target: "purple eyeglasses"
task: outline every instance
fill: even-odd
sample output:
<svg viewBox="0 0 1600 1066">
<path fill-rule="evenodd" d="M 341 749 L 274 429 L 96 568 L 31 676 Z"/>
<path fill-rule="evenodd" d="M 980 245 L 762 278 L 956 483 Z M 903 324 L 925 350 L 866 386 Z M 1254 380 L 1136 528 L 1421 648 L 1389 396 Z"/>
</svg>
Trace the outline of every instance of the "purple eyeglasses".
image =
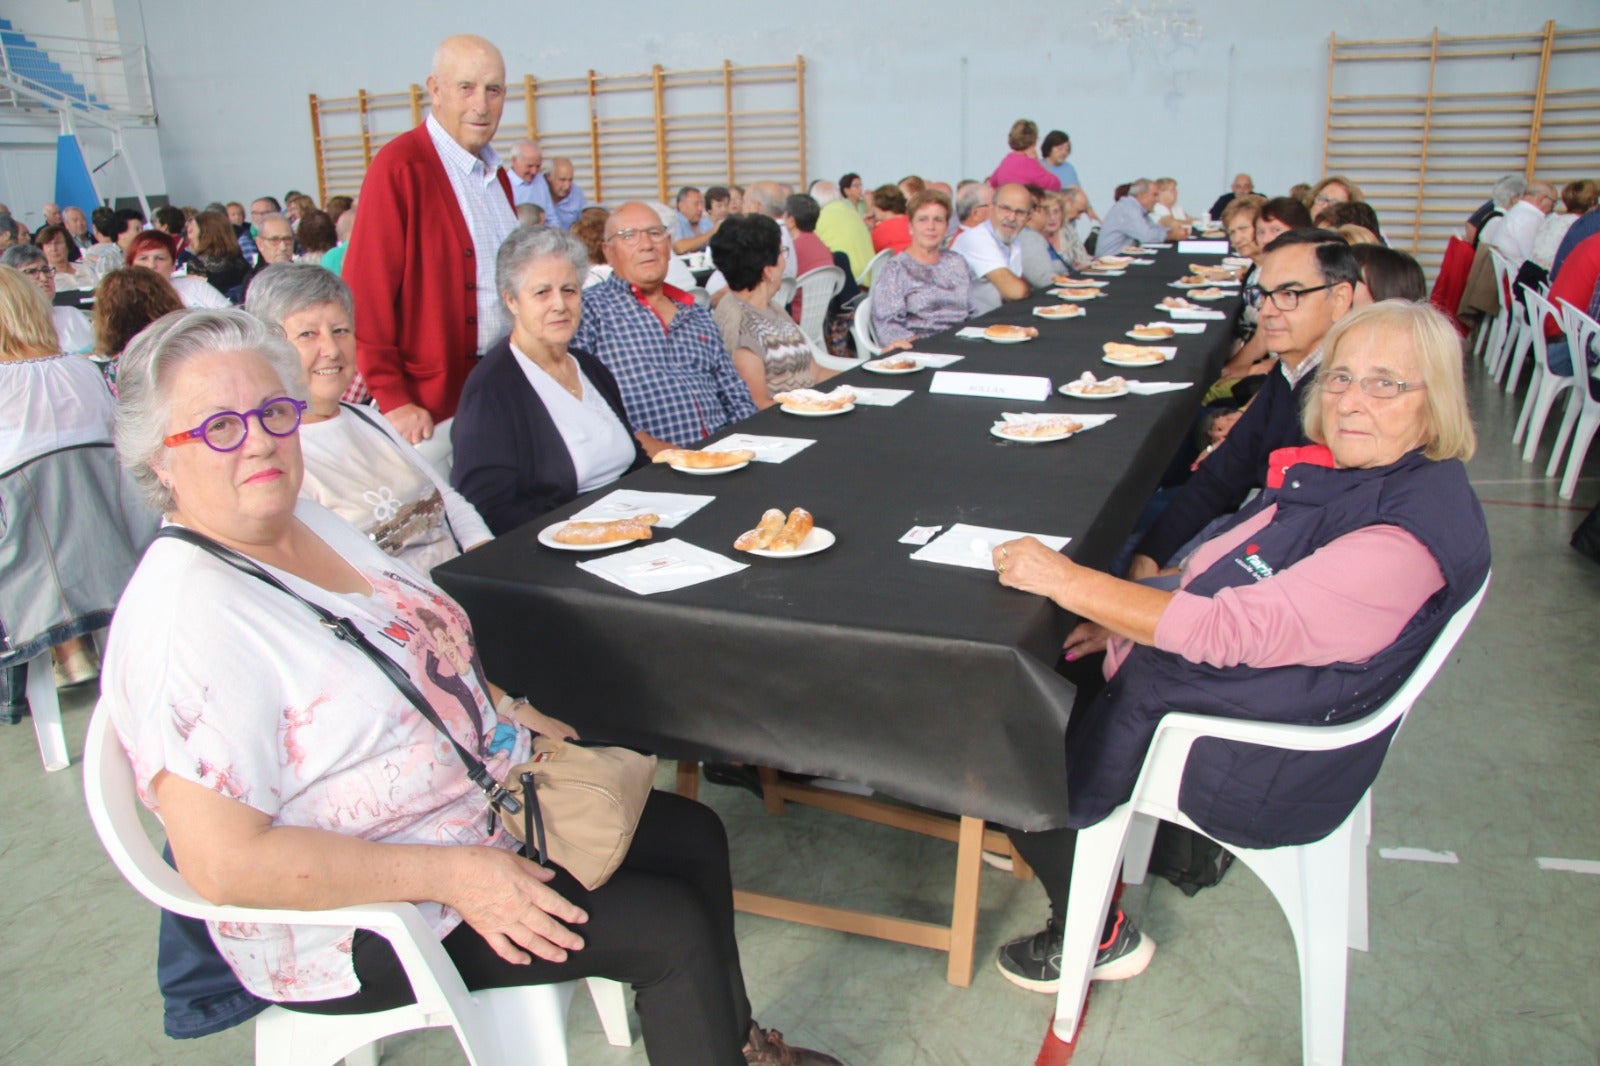
<svg viewBox="0 0 1600 1066">
<path fill-rule="evenodd" d="M 174 447 L 199 441 L 219 452 L 231 452 L 242 446 L 248 436 L 248 420 L 252 414 L 267 433 L 276 437 L 287 437 L 297 430 L 308 404 L 289 397 L 278 397 L 265 402 L 260 408 L 244 412 L 222 411 L 209 417 L 197 427 L 167 436 L 164 440 L 165 446 Z"/>
</svg>

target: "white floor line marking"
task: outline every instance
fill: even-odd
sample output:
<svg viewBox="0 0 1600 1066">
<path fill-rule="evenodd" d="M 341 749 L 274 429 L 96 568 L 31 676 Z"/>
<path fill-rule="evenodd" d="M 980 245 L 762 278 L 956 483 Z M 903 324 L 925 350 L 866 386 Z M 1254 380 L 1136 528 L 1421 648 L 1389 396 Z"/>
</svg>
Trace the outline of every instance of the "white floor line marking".
<svg viewBox="0 0 1600 1066">
<path fill-rule="evenodd" d="M 1535 860 L 1541 870 L 1567 872 L 1596 875 L 1600 875 L 1600 860 L 1592 860 L 1540 857 Z"/>
<path fill-rule="evenodd" d="M 1411 847 L 1392 847 L 1379 849 L 1380 857 L 1385 859 L 1440 864 L 1459 864 L 1459 856 L 1453 851 L 1436 851 Z"/>
</svg>

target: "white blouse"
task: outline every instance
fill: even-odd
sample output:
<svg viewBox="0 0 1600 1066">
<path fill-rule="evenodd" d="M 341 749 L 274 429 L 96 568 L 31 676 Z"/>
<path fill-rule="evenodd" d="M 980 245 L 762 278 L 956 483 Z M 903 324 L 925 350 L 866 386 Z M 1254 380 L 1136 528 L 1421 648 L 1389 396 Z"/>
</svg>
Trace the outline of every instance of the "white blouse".
<svg viewBox="0 0 1600 1066">
<path fill-rule="evenodd" d="M 353 525 L 388 554 L 404 561 L 425 575 L 437 565 L 460 554 L 455 541 L 465 550 L 493 537 L 473 506 L 450 487 L 374 409 L 370 414 L 376 426 L 367 424 L 360 414 L 341 408 L 339 415 L 325 421 L 302 423 L 300 434 L 305 473 L 300 495 L 324 506 Z"/>
<path fill-rule="evenodd" d="M 97 365 L 79 354 L 59 356 L 0 363 L 0 470 L 6 470 L 49 452 L 74 445 L 111 441 L 116 404 Z"/>
<path fill-rule="evenodd" d="M 605 398 L 578 366 L 577 371 L 583 394 L 582 399 L 577 398 L 512 343 L 517 363 L 545 406 L 567 446 L 576 472 L 578 492 L 582 493 L 616 480 L 631 466 L 635 457 L 634 439 Z"/>
</svg>

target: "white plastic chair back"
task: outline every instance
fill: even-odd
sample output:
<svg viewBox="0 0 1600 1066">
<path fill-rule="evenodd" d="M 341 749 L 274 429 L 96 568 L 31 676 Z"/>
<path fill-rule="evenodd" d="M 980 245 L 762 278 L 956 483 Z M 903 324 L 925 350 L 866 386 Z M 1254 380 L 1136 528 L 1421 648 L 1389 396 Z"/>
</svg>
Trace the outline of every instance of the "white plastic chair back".
<svg viewBox="0 0 1600 1066">
<path fill-rule="evenodd" d="M 1483 600 L 1489 578 L 1473 597 L 1451 618 L 1405 683 L 1386 703 L 1362 720 L 1333 726 L 1301 726 L 1178 713 L 1162 718 L 1131 797 L 1101 822 L 1079 832 L 1068 901 L 1061 978 L 1053 1027 L 1058 1037 L 1070 1041 L 1078 1028 L 1102 929 L 1121 866 L 1128 883 L 1143 882 L 1158 818 L 1204 833 L 1180 811 L 1178 803 L 1184 768 L 1194 741 L 1208 737 L 1297 751 L 1333 751 L 1372 739 L 1403 718 L 1449 656 Z M 1342 1062 L 1348 949 L 1367 950 L 1366 850 L 1370 834 L 1370 789 L 1343 824 L 1320 842 L 1269 849 L 1230 848 L 1266 885 L 1284 912 L 1295 938 L 1301 979 L 1302 1045 L 1305 1064 L 1336 1064 Z"/>
<path fill-rule="evenodd" d="M 695 287 L 688 290 L 698 307 L 709 308 L 711 305 L 710 297 L 708 291 L 702 287 Z"/>
<path fill-rule="evenodd" d="M 829 265 L 815 268 L 798 277 L 795 282 L 796 290 L 803 298 L 799 325 L 802 331 L 815 347 L 827 348 L 824 329 L 829 305 L 844 285 L 845 276 L 843 270 L 837 266 Z"/>
<path fill-rule="evenodd" d="M 1512 320 L 1512 314 L 1515 306 L 1511 286 L 1517 272 L 1516 266 L 1496 249 L 1491 246 L 1489 250 L 1495 282 L 1495 290 L 1499 309 L 1494 319 L 1488 341 L 1483 353 L 1485 364 L 1493 371 L 1499 367 Z"/>
<path fill-rule="evenodd" d="M 1554 318 L 1559 325 L 1565 322 L 1562 313 L 1539 293 L 1525 290 L 1532 324 L 1530 332 L 1534 355 L 1535 375 L 1513 436 L 1513 444 L 1523 443 L 1522 461 L 1533 462 L 1545 421 L 1557 398 L 1575 383 L 1571 371 L 1565 375 L 1557 374 L 1550 368 L 1545 330 L 1545 318 Z"/>
<path fill-rule="evenodd" d="M 356 927 L 376 931 L 387 939 L 400 959 L 417 1001 L 412 1005 L 367 1015 L 321 1016 L 270 1007 L 256 1018 L 256 1066 L 328 1066 L 343 1059 L 375 1063 L 376 1056 L 364 1050 L 385 1036 L 422 1028 L 450 1026 L 473 1066 L 509 1066 L 513 1063 L 566 1066 L 565 1017 L 574 986 L 571 982 L 469 993 L 445 950 L 411 902 L 379 903 L 317 912 L 215 905 L 204 900 L 162 859 L 140 820 L 131 765 L 106 714 L 97 709 L 91 719 L 84 753 L 84 786 L 90 818 L 102 843 L 121 874 L 144 898 L 173 913 L 204 920 Z M 620 984 L 593 978 L 589 983 L 610 1042 L 631 1042 Z"/>
<path fill-rule="evenodd" d="M 779 290 L 772 299 L 771 305 L 782 313 L 787 314 L 789 306 L 792 301 L 796 286 L 796 279 L 787 276 L 782 279 Z"/>
<path fill-rule="evenodd" d="M 858 282 L 864 288 L 870 288 L 877 268 L 887 259 L 892 257 L 894 253 L 892 249 L 884 249 L 873 256 L 859 277 Z"/>
<path fill-rule="evenodd" d="M 872 324 L 871 311 L 871 295 L 862 298 L 856 308 L 852 323 L 852 332 L 858 356 L 864 359 L 876 357 L 882 354 L 882 349 L 877 342 Z"/>
<path fill-rule="evenodd" d="M 1562 298 L 1560 306 L 1574 372 L 1573 385 L 1576 395 L 1568 401 L 1567 415 L 1545 474 L 1552 477 L 1558 466 L 1565 442 L 1571 435 L 1571 446 L 1558 494 L 1563 499 L 1572 499 L 1585 457 L 1600 425 L 1600 367 L 1590 368 L 1587 359 L 1600 333 L 1600 322 Z"/>
</svg>

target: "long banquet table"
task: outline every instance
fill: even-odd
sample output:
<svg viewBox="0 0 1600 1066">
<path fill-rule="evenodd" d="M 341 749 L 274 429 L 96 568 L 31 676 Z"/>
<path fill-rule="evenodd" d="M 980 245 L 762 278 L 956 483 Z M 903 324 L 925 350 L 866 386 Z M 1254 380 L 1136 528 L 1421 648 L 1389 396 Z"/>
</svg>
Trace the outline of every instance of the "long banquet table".
<svg viewBox="0 0 1600 1066">
<path fill-rule="evenodd" d="M 1056 387 L 1088 370 L 1132 379 L 1194 381 L 1183 391 L 1088 402 L 1053 393 L 1044 403 L 928 393 L 933 371 L 889 377 L 854 369 L 826 383 L 914 390 L 895 407 L 860 407 L 840 417 L 799 418 L 771 408 L 737 425 L 737 432 L 815 439 L 816 443 L 781 464 L 757 463 L 725 476 L 695 477 L 655 465 L 623 478 L 622 488 L 715 495 L 716 500 L 658 538 L 675 537 L 751 564 L 746 570 L 684 589 L 642 597 L 576 568 L 579 557 L 538 545 L 535 534 L 612 489 L 601 489 L 434 571 L 435 578 L 469 610 L 488 675 L 592 737 L 650 749 L 679 760 L 739 761 L 855 782 L 926 808 L 1029 830 L 1060 826 L 1066 810 L 1062 741 L 1075 690 L 1053 670 L 1072 619 L 1043 598 L 1004 589 L 991 572 L 913 560 L 901 538 L 912 526 L 978 525 L 1070 536 L 1065 553 L 1084 565 L 1104 567 L 1125 539 L 1228 351 L 1229 321 L 1161 342 L 1178 348 L 1176 359 L 1156 367 L 1118 370 L 1101 363 L 1101 345 L 1140 322 L 1167 319 L 1153 307 L 1192 261 L 1216 260 L 1166 250 L 1110 282 L 1081 319 L 1033 318 L 1031 308 L 1060 302 L 1048 293 L 1002 308 L 978 322 L 1037 325 L 1035 341 L 1004 346 L 945 334 L 919 342 L 916 350 L 965 356 L 951 371 L 1046 375 Z M 744 556 L 730 546 L 769 507 L 805 506 L 838 541 L 820 554 L 780 560 Z M 1003 411 L 1115 413 L 1116 419 L 1065 441 L 1030 445 L 1000 440 L 988 432 Z M 1232 297 L 1211 305 L 1232 314 L 1239 302 Z"/>
</svg>

